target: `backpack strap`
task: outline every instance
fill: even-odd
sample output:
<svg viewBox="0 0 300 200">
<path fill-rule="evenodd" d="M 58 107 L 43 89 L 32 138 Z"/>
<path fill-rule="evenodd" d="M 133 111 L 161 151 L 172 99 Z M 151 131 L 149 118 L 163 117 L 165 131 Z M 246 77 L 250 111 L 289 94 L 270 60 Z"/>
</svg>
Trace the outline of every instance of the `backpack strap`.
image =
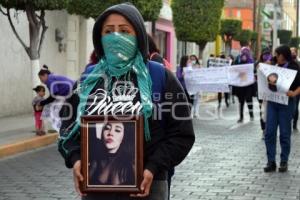
<svg viewBox="0 0 300 200">
<path fill-rule="evenodd" d="M 166 78 L 165 69 L 162 64 L 152 61 L 148 61 L 147 66 L 148 69 L 151 77 L 152 83 L 152 102 L 156 104 L 161 103 L 164 95 Z"/>
<path fill-rule="evenodd" d="M 160 55 L 156 52 L 153 52 L 150 56 L 150 60 L 152 60 L 152 58 L 156 55 Z"/>
</svg>

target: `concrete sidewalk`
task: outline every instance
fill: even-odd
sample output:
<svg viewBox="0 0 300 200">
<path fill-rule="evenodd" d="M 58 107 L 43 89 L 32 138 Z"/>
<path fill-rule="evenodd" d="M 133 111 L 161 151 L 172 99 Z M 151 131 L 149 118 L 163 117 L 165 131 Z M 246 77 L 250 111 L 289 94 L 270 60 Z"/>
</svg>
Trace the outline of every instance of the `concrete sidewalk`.
<svg viewBox="0 0 300 200">
<path fill-rule="evenodd" d="M 57 140 L 58 133 L 54 133 L 48 134 L 44 136 L 36 136 L 35 131 L 34 122 L 34 118 L 32 113 L 22 115 L 7 117 L 0 118 L 0 158 L 12 155 L 44 146 L 51 144 Z"/>
<path fill-rule="evenodd" d="M 34 118 L 32 114 L 28 112 L 28 114 L 17 116 L 6 117 L 0 118 L 0 146 L 2 146 L 6 144 L 10 144 L 18 141 L 31 138 L 35 136 Z"/>
</svg>

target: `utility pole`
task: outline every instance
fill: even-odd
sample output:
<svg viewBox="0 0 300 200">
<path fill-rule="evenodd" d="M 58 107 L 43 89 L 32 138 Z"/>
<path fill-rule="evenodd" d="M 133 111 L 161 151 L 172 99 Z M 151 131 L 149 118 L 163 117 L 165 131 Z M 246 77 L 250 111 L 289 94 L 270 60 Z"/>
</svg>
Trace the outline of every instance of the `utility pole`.
<svg viewBox="0 0 300 200">
<path fill-rule="evenodd" d="M 277 0 L 274 4 L 273 19 L 274 19 L 273 22 L 273 43 L 272 48 L 273 52 L 274 52 L 278 44 L 277 43 L 277 29 L 278 31 L 277 23 L 278 25 L 277 20 L 277 13 L 278 7 L 278 3 Z"/>
<path fill-rule="evenodd" d="M 299 37 L 299 6 L 300 6 L 299 2 L 300 0 L 297 0 L 296 3 L 296 15 L 297 13 L 296 22 L 296 37 Z"/>
<path fill-rule="evenodd" d="M 255 28 L 257 28 L 257 0 L 253 0 L 253 26 L 254 24 L 253 28 L 256 32 L 259 31 Z"/>
<path fill-rule="evenodd" d="M 258 7 L 256 14 L 256 20 L 257 18 L 256 23 L 255 30 L 257 31 L 258 35 L 257 34 L 256 49 L 256 58 L 259 58 L 261 51 L 261 44 L 262 36 L 261 19 L 261 10 L 262 4 L 260 0 L 256 0 L 254 0 L 256 3 L 257 9 Z M 258 1 L 258 5 L 257 2 L 257 1 Z"/>
</svg>

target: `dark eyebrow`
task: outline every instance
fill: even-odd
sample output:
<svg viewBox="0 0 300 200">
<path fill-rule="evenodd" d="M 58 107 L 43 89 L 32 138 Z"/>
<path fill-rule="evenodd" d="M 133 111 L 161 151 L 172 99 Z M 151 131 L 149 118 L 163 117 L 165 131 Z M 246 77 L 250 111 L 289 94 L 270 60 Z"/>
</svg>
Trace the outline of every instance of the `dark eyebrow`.
<svg viewBox="0 0 300 200">
<path fill-rule="evenodd" d="M 127 24 L 121 24 L 117 26 L 121 27 L 125 26 L 129 27 L 129 25 Z M 112 25 L 108 24 L 108 25 L 103 26 L 105 27 L 114 27 L 116 25 Z"/>
<path fill-rule="evenodd" d="M 126 24 L 122 24 L 118 26 L 121 27 L 125 26 L 130 27 L 130 26 Z"/>
<path fill-rule="evenodd" d="M 106 25 L 102 28 L 107 27 L 114 27 L 114 25 Z"/>
</svg>

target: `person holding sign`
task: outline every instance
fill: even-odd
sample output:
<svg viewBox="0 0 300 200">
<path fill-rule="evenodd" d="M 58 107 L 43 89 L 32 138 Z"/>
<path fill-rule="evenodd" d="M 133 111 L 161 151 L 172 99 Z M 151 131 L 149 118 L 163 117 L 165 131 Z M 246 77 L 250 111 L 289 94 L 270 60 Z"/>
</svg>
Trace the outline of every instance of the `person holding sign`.
<svg viewBox="0 0 300 200">
<path fill-rule="evenodd" d="M 135 6 L 129 3 L 115 5 L 107 9 L 97 18 L 93 30 L 93 44 L 99 60 L 93 70 L 79 86 L 74 89 L 73 95 L 66 101 L 72 107 L 61 116 L 71 116 L 70 120 L 65 118 L 60 129 L 59 150 L 65 160 L 66 166 L 73 169 L 73 174 L 76 191 L 80 194 L 83 200 L 129 200 L 138 198 L 147 198 L 147 200 L 166 200 L 168 196 L 167 174 L 169 170 L 176 166 L 186 157 L 193 145 L 195 138 L 189 107 L 186 97 L 182 88 L 174 75 L 160 64 L 147 60 L 149 55 L 147 34 L 142 16 Z M 141 182 L 138 193 L 131 194 L 119 192 L 113 192 L 83 193 L 80 186 L 83 181 L 81 157 L 81 127 L 80 120 L 82 116 L 113 116 L 116 120 L 125 115 L 134 116 L 143 116 L 143 132 L 144 138 L 143 159 L 144 167 Z M 155 93 L 161 94 L 162 98 L 159 102 L 152 98 Z M 153 106 L 159 103 L 166 106 Z M 156 112 L 162 119 L 154 116 Z M 164 94 L 170 94 L 166 99 Z"/>
<path fill-rule="evenodd" d="M 266 100 L 263 100 L 258 98 L 260 113 L 260 124 L 262 131 L 262 139 L 264 139 L 265 135 L 266 111 L 266 104 L 267 104 Z M 272 64 L 273 56 L 269 48 L 265 48 L 260 56 L 260 59 L 257 61 L 255 71 L 256 77 L 256 81 L 257 79 L 257 71 L 260 63 Z M 257 86 L 257 83 L 256 84 Z"/>
<path fill-rule="evenodd" d="M 300 97 L 299 95 L 295 97 L 295 109 L 293 119 L 293 127 L 294 131 L 297 131 L 298 130 L 297 125 L 298 120 L 299 116 L 299 105 Z M 298 49 L 294 47 L 293 47 L 291 48 L 290 48 L 292 53 L 292 57 L 293 59 L 298 65 L 300 68 L 300 63 L 298 59 Z"/>
<path fill-rule="evenodd" d="M 229 106 L 229 93 L 225 92 L 224 94 L 225 102 L 227 109 Z M 220 91 L 218 94 L 218 109 L 222 108 L 221 107 L 222 98 L 222 94 Z M 226 59 L 226 57 L 223 53 L 222 55 L 220 55 L 221 60 L 222 59 Z"/>
<path fill-rule="evenodd" d="M 184 90 L 185 93 L 190 104 L 193 105 L 193 99 L 191 95 L 189 95 L 189 94 L 186 87 L 184 76 L 185 76 L 184 69 L 185 68 L 190 67 L 188 68 L 192 69 L 191 63 L 189 57 L 190 56 L 185 55 L 183 56 L 182 56 L 180 60 L 180 64 L 177 68 L 176 72 L 176 76 Z"/>
<path fill-rule="evenodd" d="M 240 116 L 238 121 L 236 122 L 241 123 L 242 123 L 244 119 L 244 106 L 245 102 L 247 102 L 250 118 L 251 122 L 252 121 L 254 120 L 253 107 L 253 96 L 255 96 L 255 85 L 253 84 L 243 87 L 241 87 L 233 86 L 233 91 L 232 93 L 238 97 L 239 103 L 239 114 Z M 238 65 L 243 64 L 247 64 L 254 63 L 254 61 L 252 57 L 250 49 L 247 47 L 243 47 L 240 54 L 236 59 L 235 64 Z"/>
<path fill-rule="evenodd" d="M 198 92 L 194 94 L 193 103 L 193 113 L 194 117 L 199 118 L 200 113 L 199 115 L 200 103 L 201 99 L 200 92 Z M 194 68 L 200 68 L 201 66 L 201 65 L 197 56 L 193 54 L 194 55 L 190 55 L 190 59 L 192 67 L 192 68 L 196 69 Z"/>
<path fill-rule="evenodd" d="M 288 163 L 291 146 L 291 124 L 294 111 L 295 101 L 295 97 L 300 94 L 300 73 L 298 65 L 293 61 L 290 48 L 284 45 L 277 48 L 275 52 L 277 62 L 277 66 L 297 71 L 296 77 L 293 82 L 287 94 L 289 98 L 288 105 L 280 104 L 275 102 L 269 101 L 267 103 L 267 112 L 266 129 L 265 142 L 267 154 L 267 159 L 268 161 L 266 167 L 264 168 L 264 172 L 272 172 L 276 171 L 276 150 L 277 128 L 279 125 L 280 135 L 280 141 L 281 151 L 280 158 L 281 160 L 279 168 L 279 172 L 286 172 L 288 169 Z M 272 73 L 267 77 L 269 82 L 269 87 L 272 91 L 276 91 L 278 88 L 276 84 L 278 78 L 278 74 Z"/>
</svg>

